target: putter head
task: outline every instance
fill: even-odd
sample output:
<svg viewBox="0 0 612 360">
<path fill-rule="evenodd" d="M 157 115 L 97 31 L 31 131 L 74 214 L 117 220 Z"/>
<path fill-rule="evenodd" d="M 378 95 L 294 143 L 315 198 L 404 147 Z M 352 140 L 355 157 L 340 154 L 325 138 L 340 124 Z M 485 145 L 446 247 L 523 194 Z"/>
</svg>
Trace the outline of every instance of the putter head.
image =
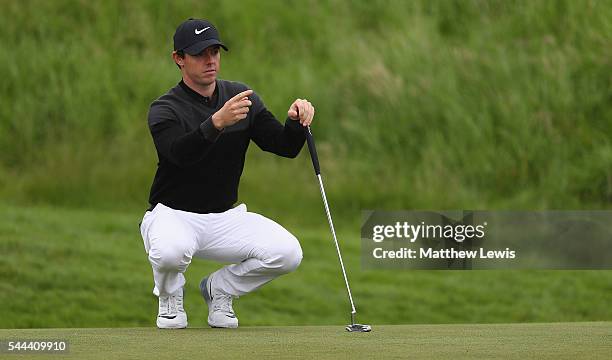
<svg viewBox="0 0 612 360">
<path fill-rule="evenodd" d="M 370 325 L 360 324 L 351 324 L 349 325 L 348 325 L 344 328 L 349 332 L 369 332 L 371 331 L 371 327 Z"/>
</svg>

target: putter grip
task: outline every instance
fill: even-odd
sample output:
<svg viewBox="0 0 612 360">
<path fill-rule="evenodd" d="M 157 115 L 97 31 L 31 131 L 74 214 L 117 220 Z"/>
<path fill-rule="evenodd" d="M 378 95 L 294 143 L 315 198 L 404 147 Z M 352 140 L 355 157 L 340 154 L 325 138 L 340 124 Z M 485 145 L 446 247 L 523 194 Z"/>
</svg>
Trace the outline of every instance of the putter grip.
<svg viewBox="0 0 612 360">
<path fill-rule="evenodd" d="M 308 146 L 313 166 L 316 175 L 320 175 L 320 169 L 319 162 L 316 150 L 314 139 L 310 130 L 310 126 L 308 126 L 304 128 L 304 129 Z"/>
</svg>

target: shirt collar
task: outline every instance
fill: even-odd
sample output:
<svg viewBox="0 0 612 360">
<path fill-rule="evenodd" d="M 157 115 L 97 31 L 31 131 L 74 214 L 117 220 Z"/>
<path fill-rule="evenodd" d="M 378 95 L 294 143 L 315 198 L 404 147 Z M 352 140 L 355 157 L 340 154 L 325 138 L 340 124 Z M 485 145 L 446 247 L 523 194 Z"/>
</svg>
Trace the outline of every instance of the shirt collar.
<svg viewBox="0 0 612 360">
<path fill-rule="evenodd" d="M 192 97 L 197 101 L 204 104 L 211 106 L 214 104 L 218 93 L 218 82 L 216 82 L 214 91 L 211 97 L 207 97 L 203 96 L 191 88 L 181 80 L 179 83 L 179 85 L 186 93 Z"/>
</svg>

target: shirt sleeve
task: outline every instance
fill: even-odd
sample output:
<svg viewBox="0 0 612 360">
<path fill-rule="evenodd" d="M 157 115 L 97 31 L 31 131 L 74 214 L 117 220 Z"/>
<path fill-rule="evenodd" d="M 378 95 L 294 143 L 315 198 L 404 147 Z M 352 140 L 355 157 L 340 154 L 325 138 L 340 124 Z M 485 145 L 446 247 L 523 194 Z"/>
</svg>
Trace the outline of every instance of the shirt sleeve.
<svg viewBox="0 0 612 360">
<path fill-rule="evenodd" d="M 153 138 L 154 143 L 159 154 L 174 164 L 180 167 L 185 167 L 194 164 L 200 160 L 205 156 L 219 136 L 221 132 L 214 127 L 211 117 L 204 120 L 199 127 L 191 131 L 186 131 L 180 123 L 175 114 L 169 106 L 161 104 L 153 104 L 149 112 L 148 120 L 149 128 Z"/>
<path fill-rule="evenodd" d="M 273 114 L 266 109 L 261 100 L 255 93 L 250 98 L 253 103 L 252 109 L 256 110 L 253 122 L 250 131 L 251 138 L 262 150 L 276 154 L 283 157 L 294 158 L 298 155 L 305 142 L 305 134 L 302 125 L 297 121 L 287 118 L 285 122 L 284 126 L 275 118 Z"/>
</svg>

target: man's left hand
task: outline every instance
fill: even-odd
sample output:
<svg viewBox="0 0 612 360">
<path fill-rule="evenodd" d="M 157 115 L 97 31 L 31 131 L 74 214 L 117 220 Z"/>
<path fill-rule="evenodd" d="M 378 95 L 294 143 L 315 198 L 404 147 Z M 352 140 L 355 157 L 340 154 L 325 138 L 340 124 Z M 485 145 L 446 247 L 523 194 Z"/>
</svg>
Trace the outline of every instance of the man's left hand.
<svg viewBox="0 0 612 360">
<path fill-rule="evenodd" d="M 292 120 L 299 121 L 302 126 L 309 126 L 312 122 L 315 112 L 314 108 L 310 102 L 304 99 L 296 99 L 290 107 L 288 111 L 288 115 Z"/>
</svg>

